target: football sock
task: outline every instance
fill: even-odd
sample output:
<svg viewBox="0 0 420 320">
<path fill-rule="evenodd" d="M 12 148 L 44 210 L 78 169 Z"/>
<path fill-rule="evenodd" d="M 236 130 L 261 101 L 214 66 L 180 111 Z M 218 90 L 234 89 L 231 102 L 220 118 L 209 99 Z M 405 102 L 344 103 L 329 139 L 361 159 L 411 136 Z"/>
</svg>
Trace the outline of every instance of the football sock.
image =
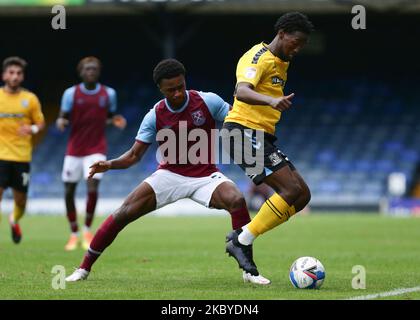
<svg viewBox="0 0 420 320">
<path fill-rule="evenodd" d="M 266 232 L 283 223 L 288 220 L 290 213 L 294 211 L 287 203 L 279 194 L 275 193 L 263 204 L 257 214 L 253 219 L 247 226 L 250 232 L 256 237 Z"/>
<path fill-rule="evenodd" d="M 24 215 L 25 207 L 22 207 L 16 204 L 16 201 L 14 204 L 13 217 L 13 221 L 14 223 L 18 223 L 18 222 L 22 217 Z"/>
<path fill-rule="evenodd" d="M 69 211 L 71 212 L 67 212 L 67 218 L 70 224 L 70 226 L 72 233 L 77 233 L 78 231 L 77 216 L 75 211 Z"/>
<path fill-rule="evenodd" d="M 248 209 L 247 210 L 246 204 L 244 207 L 230 211 L 231 218 L 232 222 L 232 226 L 233 230 L 239 229 L 251 221 Z"/>
<path fill-rule="evenodd" d="M 127 223 L 119 223 L 115 222 L 114 217 L 111 215 L 104 221 L 97 231 L 91 243 L 89 248 L 84 257 L 83 261 L 80 266 L 80 268 L 90 271 L 92 265 L 106 248 L 111 244 L 121 230 L 125 227 Z"/>
<path fill-rule="evenodd" d="M 95 191 L 93 192 L 88 192 L 88 197 L 86 207 L 86 209 L 85 226 L 87 226 L 89 229 L 91 225 L 93 220 L 95 210 L 98 197 L 98 193 Z"/>
</svg>

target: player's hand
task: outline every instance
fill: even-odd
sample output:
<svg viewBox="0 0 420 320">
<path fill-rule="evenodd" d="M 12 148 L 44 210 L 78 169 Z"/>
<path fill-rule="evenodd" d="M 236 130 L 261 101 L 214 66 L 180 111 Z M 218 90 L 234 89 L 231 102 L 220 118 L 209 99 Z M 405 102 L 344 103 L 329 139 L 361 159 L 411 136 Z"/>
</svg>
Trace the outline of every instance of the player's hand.
<svg viewBox="0 0 420 320">
<path fill-rule="evenodd" d="M 116 127 L 120 129 L 124 129 L 126 127 L 127 123 L 126 119 L 121 115 L 114 115 L 112 118 L 112 124 Z"/>
<path fill-rule="evenodd" d="M 28 136 L 32 135 L 32 132 L 31 125 L 25 124 L 22 123 L 19 128 L 18 131 L 19 136 Z"/>
<path fill-rule="evenodd" d="M 57 129 L 61 131 L 62 133 L 65 129 L 67 125 L 68 127 L 69 121 L 69 120 L 59 117 L 56 121 L 56 125 Z"/>
<path fill-rule="evenodd" d="M 96 162 L 92 164 L 89 168 L 90 168 L 88 179 L 92 178 L 93 177 L 95 173 L 100 173 L 108 171 L 111 167 L 111 162 L 109 161 L 96 161 Z"/>
<path fill-rule="evenodd" d="M 292 104 L 291 100 L 294 96 L 294 93 L 292 93 L 287 96 L 285 96 L 278 98 L 274 98 L 270 101 L 270 105 L 275 109 L 282 112 L 288 109 Z"/>
</svg>

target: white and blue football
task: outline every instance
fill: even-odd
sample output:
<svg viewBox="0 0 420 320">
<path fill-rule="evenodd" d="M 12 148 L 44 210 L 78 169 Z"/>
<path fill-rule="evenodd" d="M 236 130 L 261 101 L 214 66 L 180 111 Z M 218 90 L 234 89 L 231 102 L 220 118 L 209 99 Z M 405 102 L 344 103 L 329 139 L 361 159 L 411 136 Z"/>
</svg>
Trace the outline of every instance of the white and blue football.
<svg viewBox="0 0 420 320">
<path fill-rule="evenodd" d="M 294 261 L 290 269 L 289 278 L 292 284 L 295 288 L 304 289 L 316 289 L 320 288 L 324 281 L 325 277 L 325 269 L 322 263 L 318 259 L 311 257 L 301 257 Z"/>
</svg>

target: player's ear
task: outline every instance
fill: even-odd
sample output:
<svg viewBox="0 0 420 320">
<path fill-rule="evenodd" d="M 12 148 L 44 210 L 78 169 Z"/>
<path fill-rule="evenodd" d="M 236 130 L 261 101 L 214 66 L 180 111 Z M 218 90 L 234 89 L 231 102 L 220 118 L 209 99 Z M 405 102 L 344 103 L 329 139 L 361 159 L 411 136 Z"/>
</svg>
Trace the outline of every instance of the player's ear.
<svg viewBox="0 0 420 320">
<path fill-rule="evenodd" d="M 280 29 L 278 33 L 279 39 L 283 40 L 285 36 L 285 34 L 284 30 Z"/>
</svg>

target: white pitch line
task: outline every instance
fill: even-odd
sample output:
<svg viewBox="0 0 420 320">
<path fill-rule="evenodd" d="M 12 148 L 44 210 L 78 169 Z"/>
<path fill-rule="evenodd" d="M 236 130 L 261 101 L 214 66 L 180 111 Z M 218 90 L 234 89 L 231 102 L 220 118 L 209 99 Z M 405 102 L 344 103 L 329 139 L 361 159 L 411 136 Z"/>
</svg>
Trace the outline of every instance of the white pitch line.
<svg viewBox="0 0 420 320">
<path fill-rule="evenodd" d="M 420 286 L 416 286 L 418 287 L 408 288 L 404 288 L 396 289 L 392 291 L 385 292 L 361 296 L 352 297 L 347 299 L 348 300 L 367 300 L 381 298 L 386 297 L 399 295 L 412 292 L 420 291 Z"/>
</svg>

